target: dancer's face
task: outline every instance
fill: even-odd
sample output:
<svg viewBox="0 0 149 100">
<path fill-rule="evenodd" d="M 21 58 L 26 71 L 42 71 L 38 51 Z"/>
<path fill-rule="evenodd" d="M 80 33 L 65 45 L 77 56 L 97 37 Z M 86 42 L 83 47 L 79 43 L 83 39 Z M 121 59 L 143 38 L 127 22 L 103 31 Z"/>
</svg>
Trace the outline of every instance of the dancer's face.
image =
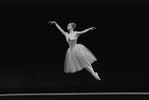
<svg viewBox="0 0 149 100">
<path fill-rule="evenodd" d="M 72 28 L 72 26 L 70 22 L 67 27 L 67 30 L 71 30 Z"/>
</svg>

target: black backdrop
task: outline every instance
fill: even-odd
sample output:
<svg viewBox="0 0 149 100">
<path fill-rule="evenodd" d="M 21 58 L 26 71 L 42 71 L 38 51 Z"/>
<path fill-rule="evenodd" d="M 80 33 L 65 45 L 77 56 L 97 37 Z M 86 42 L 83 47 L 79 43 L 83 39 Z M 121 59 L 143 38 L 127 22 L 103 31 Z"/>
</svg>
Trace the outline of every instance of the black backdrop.
<svg viewBox="0 0 149 100">
<path fill-rule="evenodd" d="M 118 1 L 98 0 L 78 0 L 74 1 L 62 0 L 25 0 L 8 0 L 6 1 L 0 1 L 0 25 L 1 23 L 0 32 L 0 87 L 1 93 L 8 92 L 89 92 L 112 91 L 148 91 L 148 86 L 149 82 L 148 77 L 148 57 L 147 52 L 148 42 L 147 44 L 148 36 L 148 1 L 128 1 L 122 0 Z M 82 71 L 71 74 L 64 73 L 64 63 L 66 51 L 69 48 L 65 38 L 55 26 L 47 23 L 51 20 L 55 20 L 66 32 L 66 27 L 69 22 L 75 22 L 77 25 L 75 30 L 80 31 L 90 27 L 95 26 L 96 30 L 83 34 L 79 37 L 78 42 L 86 46 L 97 57 L 97 61 L 92 64 L 95 71 L 99 73 L 101 81 L 97 81 L 87 70 L 83 69 Z"/>
</svg>

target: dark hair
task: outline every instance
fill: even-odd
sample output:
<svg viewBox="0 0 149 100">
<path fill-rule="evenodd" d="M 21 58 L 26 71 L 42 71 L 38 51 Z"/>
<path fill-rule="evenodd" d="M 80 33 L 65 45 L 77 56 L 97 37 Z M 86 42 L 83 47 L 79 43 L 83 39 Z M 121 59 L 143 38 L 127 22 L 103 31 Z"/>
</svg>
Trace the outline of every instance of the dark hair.
<svg viewBox="0 0 149 100">
<path fill-rule="evenodd" d="M 71 22 L 71 24 L 74 30 L 76 28 L 76 24 L 73 22 Z"/>
</svg>

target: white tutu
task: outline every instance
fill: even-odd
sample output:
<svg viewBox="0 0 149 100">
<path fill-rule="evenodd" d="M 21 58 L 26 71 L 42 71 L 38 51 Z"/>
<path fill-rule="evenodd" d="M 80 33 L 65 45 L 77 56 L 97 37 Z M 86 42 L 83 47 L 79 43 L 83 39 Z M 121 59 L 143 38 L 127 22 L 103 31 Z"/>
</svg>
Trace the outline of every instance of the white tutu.
<svg viewBox="0 0 149 100">
<path fill-rule="evenodd" d="M 97 59 L 92 53 L 92 52 L 83 45 L 81 44 L 76 44 L 71 50 L 69 47 L 66 53 L 65 63 L 64 68 L 64 72 L 69 73 L 71 73 L 82 70 L 84 68 L 90 66 L 90 64 L 97 60 Z"/>
</svg>

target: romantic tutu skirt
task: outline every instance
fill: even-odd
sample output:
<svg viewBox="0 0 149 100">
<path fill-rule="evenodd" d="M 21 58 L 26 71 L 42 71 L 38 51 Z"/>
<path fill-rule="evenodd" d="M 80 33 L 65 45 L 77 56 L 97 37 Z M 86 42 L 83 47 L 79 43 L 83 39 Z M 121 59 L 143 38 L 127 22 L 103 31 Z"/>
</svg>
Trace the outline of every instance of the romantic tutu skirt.
<svg viewBox="0 0 149 100">
<path fill-rule="evenodd" d="M 69 73 L 71 73 L 82 70 L 84 68 L 90 66 L 90 64 L 97 60 L 97 59 L 92 53 L 92 52 L 83 45 L 81 44 L 77 44 L 72 48 L 68 48 L 68 49 L 66 53 L 65 63 L 64 68 L 64 72 Z"/>
</svg>

